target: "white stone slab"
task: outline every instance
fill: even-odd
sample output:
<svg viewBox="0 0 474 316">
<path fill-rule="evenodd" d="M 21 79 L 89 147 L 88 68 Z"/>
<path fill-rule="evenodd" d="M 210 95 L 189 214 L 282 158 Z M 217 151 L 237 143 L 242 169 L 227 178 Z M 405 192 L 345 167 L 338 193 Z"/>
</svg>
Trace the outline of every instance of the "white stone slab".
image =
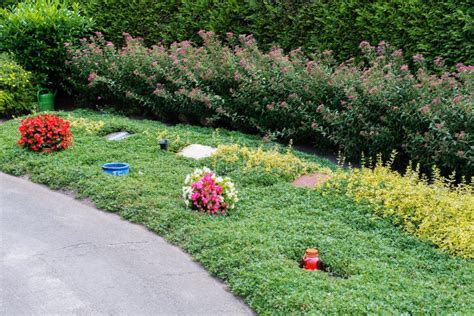
<svg viewBox="0 0 474 316">
<path fill-rule="evenodd" d="M 196 144 L 192 144 L 186 147 L 180 152 L 178 154 L 183 156 L 186 157 L 196 159 L 201 159 L 210 157 L 214 154 L 217 149 L 217 148 L 212 147 L 204 145 Z"/>
<path fill-rule="evenodd" d="M 124 139 L 129 137 L 132 136 L 131 134 L 125 131 L 120 131 L 122 132 L 117 132 L 109 134 L 106 136 L 107 140 L 112 141 L 116 141 Z"/>
</svg>

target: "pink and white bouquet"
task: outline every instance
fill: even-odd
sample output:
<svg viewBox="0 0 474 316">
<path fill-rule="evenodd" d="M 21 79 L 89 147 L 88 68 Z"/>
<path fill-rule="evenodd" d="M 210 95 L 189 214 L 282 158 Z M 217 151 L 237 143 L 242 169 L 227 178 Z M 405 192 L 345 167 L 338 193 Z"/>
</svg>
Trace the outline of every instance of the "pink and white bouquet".
<svg viewBox="0 0 474 316">
<path fill-rule="evenodd" d="M 237 194 L 234 183 L 227 177 L 217 177 L 214 172 L 208 168 L 204 167 L 203 169 L 197 169 L 191 174 L 187 175 L 183 189 L 183 197 L 187 206 L 199 211 L 214 215 L 219 214 L 225 214 L 228 209 L 233 209 L 238 201 Z"/>
</svg>

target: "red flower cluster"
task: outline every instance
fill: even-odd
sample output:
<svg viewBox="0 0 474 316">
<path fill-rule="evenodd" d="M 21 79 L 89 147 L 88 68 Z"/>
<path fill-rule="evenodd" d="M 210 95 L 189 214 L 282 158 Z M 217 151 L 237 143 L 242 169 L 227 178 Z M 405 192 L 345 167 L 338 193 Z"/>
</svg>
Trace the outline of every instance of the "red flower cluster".
<svg viewBox="0 0 474 316">
<path fill-rule="evenodd" d="M 64 121 L 63 119 L 53 115 L 45 114 L 28 118 L 25 120 L 21 120 L 19 130 L 21 137 L 18 141 L 18 144 L 26 147 L 38 152 L 51 152 L 57 150 L 66 149 L 67 147 L 72 145 L 72 134 L 70 130 L 70 126 L 68 121 Z"/>
</svg>

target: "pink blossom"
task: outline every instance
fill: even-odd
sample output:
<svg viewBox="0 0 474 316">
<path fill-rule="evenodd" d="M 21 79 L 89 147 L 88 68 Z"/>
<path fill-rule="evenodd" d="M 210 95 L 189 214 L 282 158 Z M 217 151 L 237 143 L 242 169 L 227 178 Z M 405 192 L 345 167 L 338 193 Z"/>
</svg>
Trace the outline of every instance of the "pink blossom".
<svg viewBox="0 0 474 316">
<path fill-rule="evenodd" d="M 426 113 L 429 112 L 431 108 L 430 105 L 425 105 L 427 106 L 424 106 L 418 110 L 422 113 Z"/>
<path fill-rule="evenodd" d="M 444 62 L 442 58 L 440 57 L 436 57 L 434 60 L 434 64 L 439 67 L 440 67 L 444 66 Z"/>
<path fill-rule="evenodd" d="M 272 58 L 274 58 L 281 57 L 282 53 L 282 49 L 274 47 L 273 47 L 269 53 L 267 54 Z"/>
<path fill-rule="evenodd" d="M 378 44 L 377 49 L 377 54 L 381 55 L 385 53 L 386 44 L 385 41 L 382 41 Z"/>
<path fill-rule="evenodd" d="M 453 98 L 453 103 L 456 104 L 460 103 L 463 99 L 463 96 L 461 95 L 457 95 L 457 96 Z"/>
<path fill-rule="evenodd" d="M 457 63 L 459 64 L 456 64 L 457 71 L 460 73 L 472 71 L 474 70 L 474 66 L 470 65 L 467 66 L 462 63 Z"/>
<path fill-rule="evenodd" d="M 441 103 L 441 99 L 440 98 L 436 98 L 432 100 L 432 104 L 435 105 L 439 105 Z"/>
<path fill-rule="evenodd" d="M 413 61 L 416 63 L 423 62 L 424 60 L 424 56 L 421 54 L 417 54 L 413 56 Z"/>
<path fill-rule="evenodd" d="M 359 44 L 359 48 L 363 50 L 364 51 L 371 49 L 372 47 L 368 41 L 363 41 Z"/>
<path fill-rule="evenodd" d="M 435 123 L 435 128 L 437 129 L 441 129 L 443 126 L 443 124 L 441 123 Z"/>
<path fill-rule="evenodd" d="M 94 72 L 93 72 L 89 74 L 88 79 L 87 77 L 88 82 L 90 82 L 94 81 L 97 76 L 98 75 Z"/>
<path fill-rule="evenodd" d="M 408 65 L 405 64 L 400 67 L 400 71 L 406 72 L 407 70 L 408 72 L 409 67 L 408 69 Z"/>
<path fill-rule="evenodd" d="M 394 57 L 399 57 L 403 56 L 403 50 L 401 49 L 394 51 L 391 56 Z"/>
<path fill-rule="evenodd" d="M 321 104 L 316 108 L 316 112 L 319 113 L 320 113 L 324 110 L 324 106 L 325 105 Z"/>
<path fill-rule="evenodd" d="M 235 72 L 234 76 L 234 80 L 236 81 L 240 81 L 241 80 L 241 76 L 239 72 Z"/>
<path fill-rule="evenodd" d="M 288 99 L 295 99 L 299 96 L 295 93 L 292 93 L 288 95 Z"/>
</svg>

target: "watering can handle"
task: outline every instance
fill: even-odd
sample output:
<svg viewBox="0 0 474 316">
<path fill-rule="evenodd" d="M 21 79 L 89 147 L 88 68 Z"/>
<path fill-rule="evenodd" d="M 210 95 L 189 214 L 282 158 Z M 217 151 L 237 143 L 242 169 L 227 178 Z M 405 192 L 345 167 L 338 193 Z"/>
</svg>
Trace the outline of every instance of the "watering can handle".
<svg viewBox="0 0 474 316">
<path fill-rule="evenodd" d="M 50 90 L 47 88 L 42 88 L 40 89 L 39 89 L 37 93 L 37 97 L 39 98 L 39 95 L 42 93 L 40 92 L 45 92 L 45 91 L 49 93 L 52 93 L 51 90 Z M 55 97 L 57 93 L 57 89 L 54 93 L 54 95 Z"/>
<path fill-rule="evenodd" d="M 40 89 L 39 89 L 37 93 L 37 97 L 40 97 L 38 96 L 43 93 L 40 92 L 45 92 L 45 91 L 49 93 L 50 93 L 52 92 L 48 89 L 46 88 L 42 88 Z"/>
</svg>

